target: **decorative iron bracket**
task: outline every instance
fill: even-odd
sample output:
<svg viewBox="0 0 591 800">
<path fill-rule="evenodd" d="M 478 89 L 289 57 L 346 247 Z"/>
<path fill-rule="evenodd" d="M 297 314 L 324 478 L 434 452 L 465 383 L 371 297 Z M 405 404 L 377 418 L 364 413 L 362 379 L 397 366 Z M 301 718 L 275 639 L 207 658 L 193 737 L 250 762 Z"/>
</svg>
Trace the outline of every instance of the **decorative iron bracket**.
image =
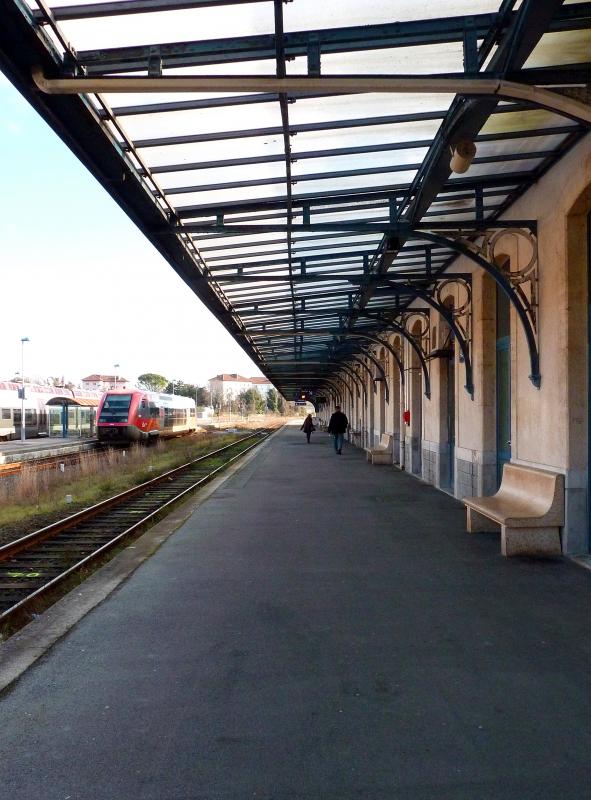
<svg viewBox="0 0 591 800">
<path fill-rule="evenodd" d="M 417 355 L 419 359 L 423 373 L 424 385 L 424 393 L 428 400 L 431 396 L 430 383 L 430 378 L 428 364 L 423 348 L 415 336 L 411 334 L 394 318 L 390 316 L 384 316 L 380 313 L 375 314 L 364 310 L 361 316 L 372 319 L 376 319 L 384 326 L 386 330 L 398 333 L 407 340 Z"/>
<path fill-rule="evenodd" d="M 343 331 L 341 336 L 344 341 L 355 339 L 360 339 L 368 341 L 379 348 L 383 346 L 393 357 L 399 370 L 401 382 L 404 384 L 405 377 L 404 370 L 404 366 L 401 357 L 393 346 L 387 340 L 383 339 L 376 332 L 375 334 L 353 330 L 354 331 Z M 385 371 L 388 376 L 387 367 Z"/>
<path fill-rule="evenodd" d="M 361 353 L 362 356 L 369 359 L 374 365 L 376 369 L 379 373 L 381 377 L 376 377 L 370 372 L 373 380 L 374 388 L 374 394 L 377 390 L 377 382 L 384 382 L 386 404 L 387 402 L 389 405 L 389 389 L 387 377 L 385 370 L 378 360 L 368 349 L 364 349 Z"/>
<path fill-rule="evenodd" d="M 466 374 L 465 389 L 474 400 L 474 383 L 472 375 L 472 367 L 471 342 L 466 337 L 466 333 L 469 329 L 468 323 L 463 321 L 464 311 L 456 317 L 453 310 L 449 308 L 440 301 L 437 291 L 438 283 L 428 289 L 419 289 L 410 283 L 394 284 L 400 286 L 408 291 L 410 289 L 417 298 L 423 300 L 447 322 L 460 348 L 460 360 L 464 362 L 464 367 Z M 452 280 L 455 284 L 461 279 L 466 280 L 470 277 L 455 275 Z M 403 312 L 402 316 L 412 315 L 413 308 Z M 429 318 L 429 312 L 423 309 L 423 313 Z M 442 283 L 446 283 L 448 279 L 446 277 Z M 427 339 L 427 348 L 431 340 Z"/>
<path fill-rule="evenodd" d="M 434 295 L 441 307 L 447 308 L 452 315 L 457 327 L 461 331 L 471 354 L 472 352 L 472 294 L 471 277 L 468 275 L 455 275 L 451 274 L 449 278 L 445 278 L 434 286 Z M 444 303 L 444 290 L 452 285 L 460 288 L 460 292 L 463 292 L 463 298 L 460 293 L 459 303 L 450 308 Z M 464 361 L 463 355 L 460 352 L 460 361 Z"/>
<path fill-rule="evenodd" d="M 537 227 L 535 221 L 520 221 L 519 227 L 494 227 L 494 221 L 487 230 L 433 232 L 421 230 L 413 234 L 414 238 L 421 238 L 446 246 L 470 259 L 490 275 L 508 298 L 516 311 L 526 337 L 530 358 L 530 380 L 538 389 L 542 383 L 539 365 L 538 329 L 539 323 L 538 284 L 538 256 Z M 525 265 L 512 268 L 509 260 L 509 265 L 496 263 L 501 253 L 501 244 L 508 237 L 516 238 L 527 246 L 528 253 Z"/>
<path fill-rule="evenodd" d="M 466 337 L 467 324 L 463 325 L 459 316 L 457 321 L 452 310 L 441 303 L 437 297 L 437 284 L 426 289 L 416 287 L 410 282 L 403 283 L 390 280 L 387 285 L 393 288 L 398 288 L 402 291 L 410 292 L 418 299 L 422 299 L 429 306 L 440 314 L 447 323 L 460 347 L 461 357 L 464 363 L 466 379 L 465 387 L 473 400 L 474 392 L 470 342 Z M 452 280 L 456 282 L 461 278 L 465 281 L 469 281 L 469 275 L 454 275 Z M 408 309 L 398 315 L 404 317 L 417 312 L 415 309 Z M 422 313 L 428 317 L 428 312 L 423 309 Z M 449 278 L 443 278 L 444 282 Z"/>
</svg>

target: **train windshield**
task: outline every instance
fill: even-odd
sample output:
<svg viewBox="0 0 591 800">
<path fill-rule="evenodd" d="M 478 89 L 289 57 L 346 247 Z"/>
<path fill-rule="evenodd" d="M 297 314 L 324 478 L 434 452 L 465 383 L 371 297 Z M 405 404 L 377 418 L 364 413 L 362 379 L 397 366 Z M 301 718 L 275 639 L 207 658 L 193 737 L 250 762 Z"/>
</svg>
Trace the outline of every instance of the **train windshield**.
<svg viewBox="0 0 591 800">
<path fill-rule="evenodd" d="M 119 394 L 115 395 L 108 395 L 105 399 L 98 422 L 114 423 L 112 422 L 127 422 L 131 400 L 131 394 L 124 395 Z"/>
</svg>

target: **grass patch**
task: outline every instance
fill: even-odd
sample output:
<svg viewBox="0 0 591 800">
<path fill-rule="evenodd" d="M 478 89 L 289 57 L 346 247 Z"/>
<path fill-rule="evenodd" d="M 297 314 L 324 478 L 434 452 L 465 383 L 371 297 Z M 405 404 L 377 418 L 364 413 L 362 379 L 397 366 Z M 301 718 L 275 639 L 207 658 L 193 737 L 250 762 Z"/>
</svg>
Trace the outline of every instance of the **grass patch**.
<svg viewBox="0 0 591 800">
<path fill-rule="evenodd" d="M 150 447 L 136 445 L 125 449 L 113 449 L 103 452 L 82 453 L 79 463 L 65 465 L 63 473 L 58 467 L 50 470 L 39 470 L 32 466 L 26 467 L 17 475 L 0 481 L 0 545 L 115 495 L 205 454 L 249 435 L 253 431 L 243 430 L 235 433 L 211 433 L 194 435 L 160 442 Z M 66 503 L 66 495 L 71 495 L 72 503 Z"/>
</svg>

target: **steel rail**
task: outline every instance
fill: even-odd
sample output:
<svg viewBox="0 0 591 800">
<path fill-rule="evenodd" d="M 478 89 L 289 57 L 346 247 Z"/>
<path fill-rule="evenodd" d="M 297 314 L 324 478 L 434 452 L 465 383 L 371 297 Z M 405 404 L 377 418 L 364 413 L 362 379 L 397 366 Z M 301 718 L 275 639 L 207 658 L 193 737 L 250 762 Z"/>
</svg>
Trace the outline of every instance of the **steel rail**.
<svg viewBox="0 0 591 800">
<path fill-rule="evenodd" d="M 32 568 L 33 576 L 41 578 L 40 585 L 0 613 L 0 626 L 4 626 L 17 615 L 25 613 L 27 608 L 49 594 L 61 583 L 103 557 L 109 551 L 116 547 L 125 539 L 137 533 L 165 511 L 202 485 L 239 458 L 270 436 L 268 430 L 262 429 L 213 451 L 93 506 L 79 513 L 27 535 L 15 541 L 0 547 L 0 589 L 12 575 L 3 575 L 7 562 L 31 552 L 35 545 L 49 543 L 60 534 L 98 517 L 104 512 L 110 513 L 118 508 L 125 515 L 125 509 L 120 508 L 126 500 L 145 495 L 152 489 L 156 489 L 164 483 L 169 494 L 175 488 L 169 482 L 182 478 L 199 464 L 237 447 L 254 438 L 256 441 L 229 458 L 222 464 L 186 485 L 182 485 L 178 491 L 137 519 L 138 512 L 130 509 L 128 514 L 134 518 L 133 524 L 129 525 L 95 549 L 47 581 Z M 88 548 L 88 544 L 73 541 L 70 550 Z M 84 542 L 91 538 L 93 534 L 80 531 Z M 12 588 L 21 595 L 26 586 L 21 588 L 17 584 Z M 41 551 L 36 559 L 40 560 L 44 557 Z M 94 537 L 104 537 L 104 532 Z M 14 571 L 18 571 L 18 562 Z"/>
</svg>

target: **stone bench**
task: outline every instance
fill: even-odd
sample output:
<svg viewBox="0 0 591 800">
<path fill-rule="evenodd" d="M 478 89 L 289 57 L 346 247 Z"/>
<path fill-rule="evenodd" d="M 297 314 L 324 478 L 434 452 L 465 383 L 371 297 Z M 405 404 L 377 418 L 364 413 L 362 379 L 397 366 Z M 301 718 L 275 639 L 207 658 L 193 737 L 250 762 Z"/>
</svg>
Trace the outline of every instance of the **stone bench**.
<svg viewBox="0 0 591 800">
<path fill-rule="evenodd" d="M 392 464 L 392 437 L 388 434 L 382 434 L 379 445 L 375 448 L 366 448 L 366 453 L 367 461 L 369 461 L 373 464 Z"/>
<path fill-rule="evenodd" d="M 504 556 L 527 555 L 561 555 L 560 527 L 564 525 L 564 476 L 547 471 L 514 464 L 505 464 L 500 488 L 494 496 L 466 498 L 462 499 L 467 509 L 467 532 L 494 531 L 501 525 L 501 551 Z"/>
</svg>

